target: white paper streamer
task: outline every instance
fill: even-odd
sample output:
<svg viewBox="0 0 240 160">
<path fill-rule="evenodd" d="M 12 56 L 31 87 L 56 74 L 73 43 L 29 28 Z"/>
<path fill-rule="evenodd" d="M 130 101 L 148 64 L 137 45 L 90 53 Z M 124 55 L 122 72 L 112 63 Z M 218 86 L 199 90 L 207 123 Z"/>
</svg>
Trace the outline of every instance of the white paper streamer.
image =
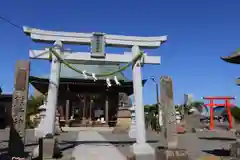
<svg viewBox="0 0 240 160">
<path fill-rule="evenodd" d="M 92 73 L 93 80 L 96 81 L 97 79 L 96 75 L 94 74 L 96 73 Z"/>
<path fill-rule="evenodd" d="M 114 76 L 114 80 L 117 85 L 121 85 L 116 76 Z"/>
<path fill-rule="evenodd" d="M 107 87 L 111 87 L 112 86 L 109 78 L 106 79 Z"/>
<path fill-rule="evenodd" d="M 84 69 L 83 74 L 84 78 L 87 79 L 89 77 L 86 75 L 86 71 Z"/>
</svg>

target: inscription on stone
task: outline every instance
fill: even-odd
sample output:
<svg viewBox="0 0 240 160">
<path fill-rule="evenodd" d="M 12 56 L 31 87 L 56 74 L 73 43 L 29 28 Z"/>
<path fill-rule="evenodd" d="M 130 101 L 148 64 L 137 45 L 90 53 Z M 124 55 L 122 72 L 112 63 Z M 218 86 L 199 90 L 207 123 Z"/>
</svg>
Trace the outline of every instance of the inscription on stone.
<svg viewBox="0 0 240 160">
<path fill-rule="evenodd" d="M 28 94 L 28 85 L 29 69 L 29 65 L 30 65 L 29 61 L 17 61 L 16 69 L 15 74 L 15 86 L 14 84 L 15 89 L 13 94 L 12 105 L 12 121 L 10 129 L 9 153 L 9 156 L 16 159 L 16 157 L 23 157 L 25 156 L 24 149 L 25 127 L 25 114 L 27 102 Z"/>
<path fill-rule="evenodd" d="M 160 95 L 161 104 L 162 108 L 163 106 L 163 118 L 164 126 L 163 130 L 165 141 L 166 139 L 167 147 L 170 148 L 176 148 L 178 141 L 176 131 L 176 125 L 175 110 L 173 98 L 173 86 L 171 77 L 166 76 L 162 76 L 160 79 L 160 90 L 161 96 Z"/>
</svg>

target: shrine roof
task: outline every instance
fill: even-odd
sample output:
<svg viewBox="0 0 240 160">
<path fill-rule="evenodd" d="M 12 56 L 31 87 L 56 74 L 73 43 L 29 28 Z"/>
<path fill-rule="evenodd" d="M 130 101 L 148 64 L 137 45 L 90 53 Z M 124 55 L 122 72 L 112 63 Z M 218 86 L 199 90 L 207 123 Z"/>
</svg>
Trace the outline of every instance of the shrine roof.
<svg viewBox="0 0 240 160">
<path fill-rule="evenodd" d="M 221 57 L 221 59 L 229 63 L 238 64 L 240 64 L 240 52 L 234 52 L 232 55 L 224 57 Z"/>
<path fill-rule="evenodd" d="M 106 73 L 113 72 L 119 69 L 121 67 L 118 65 L 92 65 L 76 64 L 72 64 L 73 67 L 79 70 L 88 72 L 98 74 L 102 74 Z M 83 75 L 78 73 L 75 71 L 69 68 L 63 64 L 61 64 L 60 78 L 69 79 L 76 79 L 78 80 L 85 79 Z M 117 76 L 117 79 L 121 81 L 130 81 L 130 80 L 126 78 L 124 74 L 121 72 L 119 72 L 113 75 L 107 78 L 114 79 L 114 76 Z M 46 79 L 50 78 L 49 77 L 49 73 L 48 75 L 40 76 L 34 76 L 36 77 Z M 102 77 L 98 79 L 101 80 L 105 80 L 106 78 L 107 77 Z M 88 77 L 88 80 L 93 80 L 93 78 L 92 77 Z"/>
</svg>

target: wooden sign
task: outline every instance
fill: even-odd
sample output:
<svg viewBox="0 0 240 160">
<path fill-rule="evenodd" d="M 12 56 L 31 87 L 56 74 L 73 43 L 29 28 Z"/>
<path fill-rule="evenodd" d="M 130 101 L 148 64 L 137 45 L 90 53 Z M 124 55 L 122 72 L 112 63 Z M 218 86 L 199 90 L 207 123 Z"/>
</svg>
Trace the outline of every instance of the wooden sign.
<svg viewBox="0 0 240 160">
<path fill-rule="evenodd" d="M 12 120 L 10 128 L 9 152 L 9 156 L 12 157 L 16 157 L 23 158 L 25 157 L 24 148 L 25 128 L 25 116 L 28 97 L 28 81 L 30 66 L 30 62 L 28 61 L 17 61 L 15 75 L 15 83 L 14 85 L 15 89 L 13 94 L 12 107 Z"/>
</svg>

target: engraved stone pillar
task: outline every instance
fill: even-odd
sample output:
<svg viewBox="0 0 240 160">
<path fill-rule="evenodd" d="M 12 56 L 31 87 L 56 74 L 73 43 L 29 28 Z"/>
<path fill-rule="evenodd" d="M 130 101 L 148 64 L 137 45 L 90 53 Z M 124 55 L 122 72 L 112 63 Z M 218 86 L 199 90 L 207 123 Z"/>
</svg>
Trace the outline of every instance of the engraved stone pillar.
<svg viewBox="0 0 240 160">
<path fill-rule="evenodd" d="M 14 89 L 15 88 L 13 95 L 12 108 L 12 122 L 10 127 L 9 148 L 9 155 L 12 159 L 12 157 L 16 157 L 23 158 L 24 156 L 24 148 L 25 128 L 25 116 L 28 97 L 28 83 L 30 66 L 30 62 L 28 61 L 17 61 L 15 75 Z"/>
<path fill-rule="evenodd" d="M 178 143 L 178 140 L 176 130 L 176 120 L 174 103 L 173 98 L 173 86 L 171 77 L 166 76 L 162 76 L 160 79 L 160 95 L 161 105 L 163 109 L 163 121 L 164 125 L 163 129 L 164 137 L 165 139 L 167 144 L 166 144 L 168 148 L 176 148 Z"/>
</svg>

